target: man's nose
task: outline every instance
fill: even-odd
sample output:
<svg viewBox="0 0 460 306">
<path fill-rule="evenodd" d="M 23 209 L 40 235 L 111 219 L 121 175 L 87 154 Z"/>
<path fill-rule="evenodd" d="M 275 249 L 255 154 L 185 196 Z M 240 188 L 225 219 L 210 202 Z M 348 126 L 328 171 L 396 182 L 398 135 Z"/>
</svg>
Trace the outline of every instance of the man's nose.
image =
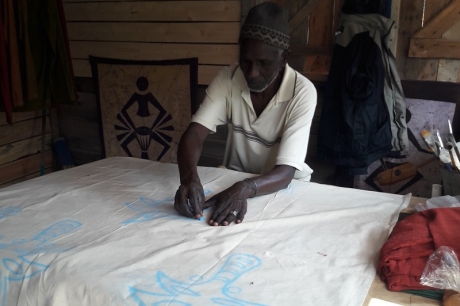
<svg viewBox="0 0 460 306">
<path fill-rule="evenodd" d="M 247 71 L 247 75 L 249 79 L 251 79 L 255 78 L 259 76 L 259 70 L 256 64 L 250 64 Z"/>
</svg>

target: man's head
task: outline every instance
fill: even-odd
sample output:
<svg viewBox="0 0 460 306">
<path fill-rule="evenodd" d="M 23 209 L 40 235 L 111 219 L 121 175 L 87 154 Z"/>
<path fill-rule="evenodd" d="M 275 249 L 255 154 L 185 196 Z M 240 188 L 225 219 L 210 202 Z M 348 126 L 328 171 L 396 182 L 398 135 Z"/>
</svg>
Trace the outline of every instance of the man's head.
<svg viewBox="0 0 460 306">
<path fill-rule="evenodd" d="M 273 2 L 265 2 L 251 8 L 240 32 L 240 66 L 243 72 L 249 88 L 252 92 L 262 92 L 273 83 L 285 66 L 289 52 L 289 27 L 286 15 L 281 6 Z"/>
</svg>

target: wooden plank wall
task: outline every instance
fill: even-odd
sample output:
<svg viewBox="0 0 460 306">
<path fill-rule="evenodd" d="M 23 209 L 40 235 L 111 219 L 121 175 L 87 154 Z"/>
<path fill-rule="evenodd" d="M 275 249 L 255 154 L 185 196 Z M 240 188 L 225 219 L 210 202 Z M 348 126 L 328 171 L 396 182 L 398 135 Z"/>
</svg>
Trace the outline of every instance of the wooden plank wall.
<svg viewBox="0 0 460 306">
<path fill-rule="evenodd" d="M 8 125 L 4 113 L 0 113 L 0 188 L 22 181 L 36 177 L 40 175 L 41 161 L 41 153 L 42 111 L 35 112 L 13 113 L 13 126 Z M 45 173 L 53 172 L 53 156 L 51 148 L 51 137 L 49 119 L 47 115 L 46 135 L 45 168 Z"/>
<path fill-rule="evenodd" d="M 64 0 L 73 62 L 79 82 L 80 101 L 75 104 L 61 107 L 59 119 L 61 132 L 66 139 L 77 163 L 84 163 L 100 158 L 100 142 L 94 92 L 90 81 L 91 73 L 87 57 L 90 55 L 131 59 L 164 59 L 194 56 L 199 57 L 199 82 L 201 86 L 198 99 L 202 101 L 204 88 L 221 67 L 236 62 L 238 55 L 237 39 L 240 23 L 252 6 L 267 0 L 249 0 L 207 1 L 189 0 L 185 1 L 85 0 Z M 335 167 L 316 161 L 316 144 L 321 107 L 322 85 L 327 78 L 334 40 L 340 17 L 340 11 L 344 0 L 271 0 L 281 3 L 288 9 L 291 22 L 291 54 L 289 62 L 292 67 L 301 72 L 317 84 L 319 96 L 318 105 L 311 132 L 310 145 L 307 161 L 315 171 L 313 181 L 332 183 Z M 399 24 L 399 33 L 396 52 L 401 79 L 459 82 L 459 61 L 438 59 L 434 60 L 408 58 L 407 52 L 411 35 L 451 0 L 393 0 L 392 16 Z M 223 127 L 207 139 L 200 165 L 216 165 L 221 164 L 227 129 Z M 457 39 L 460 35 L 460 24 L 447 32 L 443 37 Z"/>
<path fill-rule="evenodd" d="M 408 58 L 408 53 L 410 41 L 410 37 L 447 5 L 452 1 L 450 0 L 401 0 L 400 7 L 400 12 L 398 46 L 397 50 L 398 70 L 401 78 L 408 80 L 423 80 L 453 82 L 460 82 L 459 72 L 460 70 L 460 60 L 436 59 L 428 59 Z M 460 40 L 460 21 L 444 34 L 443 38 L 456 40 Z"/>
<path fill-rule="evenodd" d="M 88 55 L 123 59 L 156 60 L 199 57 L 198 77 L 199 89 L 199 101 L 203 99 L 205 88 L 222 67 L 238 61 L 238 42 L 241 14 L 241 0 L 211 1 L 189 0 L 185 1 L 85 0 L 63 0 L 67 23 L 72 59 L 77 80 L 77 88 L 79 92 L 79 99 L 77 103 L 61 106 L 59 110 L 59 125 L 61 134 L 66 140 L 70 151 L 77 165 L 101 159 L 101 142 L 95 92 L 91 79 L 91 72 Z M 226 132 L 222 132 L 207 141 L 203 164 L 221 163 L 221 148 L 213 143 L 225 142 Z"/>
<path fill-rule="evenodd" d="M 72 59 L 77 77 L 91 77 L 91 72 L 88 60 L 89 55 L 122 59 L 156 60 L 199 57 L 199 84 L 207 85 L 221 67 L 236 62 L 238 58 L 238 48 L 237 44 L 239 32 L 241 13 L 241 5 L 240 1 L 124 1 L 64 0 L 64 6 L 68 29 Z"/>
</svg>

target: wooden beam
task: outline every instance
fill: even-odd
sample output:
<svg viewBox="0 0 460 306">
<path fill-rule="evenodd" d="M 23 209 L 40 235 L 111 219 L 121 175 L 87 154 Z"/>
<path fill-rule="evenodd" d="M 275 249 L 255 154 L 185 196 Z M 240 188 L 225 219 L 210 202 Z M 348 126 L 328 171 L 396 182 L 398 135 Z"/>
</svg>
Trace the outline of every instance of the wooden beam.
<svg viewBox="0 0 460 306">
<path fill-rule="evenodd" d="M 441 38 L 443 34 L 456 24 L 460 18 L 460 0 L 452 0 L 452 2 L 448 5 L 441 11 L 437 14 L 422 28 L 415 33 L 412 37 L 415 38 Z"/>
<path fill-rule="evenodd" d="M 290 29 L 291 32 L 297 28 L 310 14 L 321 1 L 322 0 L 310 0 L 290 19 L 289 23 Z"/>
<path fill-rule="evenodd" d="M 3 145 L 25 139 L 35 136 L 41 135 L 42 124 L 42 120 L 41 115 L 40 117 L 15 123 L 11 126 L 7 125 L 3 126 L 0 126 L 0 146 Z M 50 132 L 49 116 L 48 118 L 47 116 L 46 133 Z"/>
<path fill-rule="evenodd" d="M 240 26 L 240 22 L 225 22 L 219 23 L 215 22 L 199 23 L 154 23 L 144 22 L 140 23 L 108 22 L 68 22 L 67 27 L 69 36 L 69 40 L 94 41 L 110 41 L 133 42 L 176 42 L 183 43 L 233 43 L 238 44 Z"/>
<path fill-rule="evenodd" d="M 328 74 L 310 73 L 301 73 L 306 77 L 311 81 L 314 82 L 326 82 L 327 80 Z"/>
<path fill-rule="evenodd" d="M 98 2 L 76 3 L 65 3 L 64 8 L 67 21 L 195 21 L 218 21 L 222 22 L 227 21 L 234 21 L 239 22 L 241 18 L 241 11 L 240 2 L 236 1 L 141 1 L 137 2 Z"/>
<path fill-rule="evenodd" d="M 314 46 L 301 46 L 295 45 L 290 47 L 291 51 L 291 55 L 301 55 L 305 56 L 310 55 L 321 55 L 332 56 L 333 51 L 333 47 L 329 46 L 323 46 L 325 47 L 319 46 L 320 47 Z"/>
<path fill-rule="evenodd" d="M 41 176 L 41 172 L 39 171 L 19 178 L 0 185 L 0 188 L 2 188 L 15 184 L 29 180 Z M 45 175 L 50 173 L 54 172 L 54 170 L 52 166 L 51 167 L 45 168 Z"/>
<path fill-rule="evenodd" d="M 100 42 L 78 41 L 70 41 L 70 48 L 73 59 L 88 59 L 89 55 L 120 59 L 143 60 L 159 60 L 198 57 L 200 64 L 217 65 L 227 65 L 232 64 L 238 61 L 239 51 L 239 46 L 235 44 L 234 45 L 226 44 L 178 44 L 156 43 L 118 42 Z"/>
<path fill-rule="evenodd" d="M 429 58 L 452 59 L 460 59 L 460 41 L 441 39 L 434 39 L 412 38 L 411 40 L 409 52 L 409 57 L 422 58 Z"/>
<path fill-rule="evenodd" d="M 41 136 L 37 136 L 12 143 L 5 145 L 0 146 L 0 165 L 2 165 L 19 159 L 27 156 L 35 154 L 41 150 Z M 46 134 L 45 138 L 46 142 L 46 150 L 51 149 L 51 134 Z"/>
<path fill-rule="evenodd" d="M 400 18 L 398 28 L 398 33 L 396 53 L 396 62 L 398 69 L 398 74 L 401 79 L 417 79 L 419 67 L 426 65 L 420 63 L 420 59 L 409 58 L 408 55 L 411 36 L 417 31 L 419 30 L 423 23 L 423 16 L 425 0 L 405 0 L 401 1 Z"/>
<path fill-rule="evenodd" d="M 19 160 L 0 166 L 0 185 L 40 171 L 41 161 L 41 154 L 36 154 L 31 156 L 23 158 Z M 45 151 L 45 168 L 52 167 L 53 163 L 53 157 L 52 150 Z"/>
<path fill-rule="evenodd" d="M 37 118 L 42 116 L 42 110 L 38 110 L 40 111 L 20 112 L 13 112 L 12 116 L 13 122 L 13 124 L 21 121 L 28 120 L 33 118 Z M 5 113 L 4 112 L 0 112 L 0 126 L 7 125 Z"/>
<path fill-rule="evenodd" d="M 98 2 L 138 2 L 141 0 L 64 0 L 61 2 L 66 3 L 77 3 Z M 242 2 L 244 1 L 238 0 L 225 0 L 228 1 L 233 1 Z M 198 1 L 196 0 L 180 0 L 183 1 Z M 155 0 L 158 1 L 172 1 L 170 0 Z M 172 0 L 174 1 L 176 0 Z"/>
<path fill-rule="evenodd" d="M 210 65 L 198 65 L 198 85 L 208 85 L 217 74 L 224 66 Z M 80 77 L 92 77 L 91 67 L 89 61 L 89 60 L 78 59 L 74 59 L 72 62 L 74 69 L 75 76 Z"/>
</svg>

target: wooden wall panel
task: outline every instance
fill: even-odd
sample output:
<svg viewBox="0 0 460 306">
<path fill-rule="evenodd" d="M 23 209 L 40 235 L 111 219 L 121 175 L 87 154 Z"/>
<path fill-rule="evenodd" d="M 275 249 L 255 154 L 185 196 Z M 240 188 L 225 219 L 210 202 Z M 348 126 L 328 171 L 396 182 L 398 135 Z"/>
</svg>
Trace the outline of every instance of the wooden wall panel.
<svg viewBox="0 0 460 306">
<path fill-rule="evenodd" d="M 433 59 L 427 60 L 419 60 L 418 63 L 417 80 L 437 80 L 438 71 L 437 67 L 439 66 L 439 60 Z M 427 21 L 435 16 L 438 12 L 442 10 L 449 1 L 450 0 L 425 0 L 425 7 L 423 25 Z"/>
<path fill-rule="evenodd" d="M 68 22 L 67 27 L 70 40 L 105 41 L 144 42 L 163 42 L 186 43 L 224 43 L 237 44 L 240 30 L 240 22 L 217 22 L 177 23 L 145 23 L 133 22 L 129 23 L 111 22 Z"/>
<path fill-rule="evenodd" d="M 322 0 L 312 12 L 310 16 L 308 41 L 308 45 L 317 47 L 320 46 L 333 46 L 333 34 L 334 12 L 334 0 Z M 317 56 L 313 55 L 306 57 L 306 60 L 304 72 L 307 73 L 323 75 L 328 75 L 331 57 L 322 55 Z"/>
<path fill-rule="evenodd" d="M 209 84 L 215 76 L 222 68 L 224 66 L 212 65 L 198 65 L 198 84 Z M 81 77 L 92 77 L 91 68 L 89 60 L 77 59 L 72 60 L 75 74 Z"/>
<path fill-rule="evenodd" d="M 5 183 L 0 185 L 0 188 L 3 188 L 17 183 L 24 182 L 24 181 L 39 177 L 41 174 L 41 172 L 39 171 L 21 177 L 11 181 L 9 181 Z M 53 172 L 54 170 L 52 166 L 45 168 L 44 175 L 45 173 L 45 175 Z"/>
<path fill-rule="evenodd" d="M 29 174 L 40 171 L 41 153 L 40 155 L 41 147 L 42 119 L 42 111 L 35 112 L 13 113 L 13 126 L 7 125 L 4 119 L 0 123 L 0 185 L 19 179 L 25 180 Z M 46 148 L 47 152 L 45 161 L 48 168 L 53 166 L 51 146 L 51 139 L 49 117 L 47 115 L 46 126 Z"/>
<path fill-rule="evenodd" d="M 88 61 L 88 55 L 123 59 L 160 60 L 193 57 L 199 57 L 199 84 L 207 85 L 222 67 L 234 63 L 238 60 L 238 43 L 241 15 L 241 1 L 116 1 L 69 0 L 64 3 L 75 75 L 79 77 L 91 77 L 91 71 Z"/>
<path fill-rule="evenodd" d="M 20 140 L 23 140 L 32 137 L 41 135 L 42 129 L 42 118 L 33 118 L 35 119 L 26 120 L 14 123 L 13 126 L 5 125 L 7 126 L 0 126 L 0 146 Z M 49 116 L 47 119 L 46 133 L 50 133 Z"/>
<path fill-rule="evenodd" d="M 16 112 L 12 114 L 13 124 L 17 122 L 40 117 L 42 116 L 42 110 L 38 110 L 40 111 L 22 112 Z M 0 126 L 7 125 L 9 124 L 6 121 L 6 116 L 4 112 L 0 112 Z"/>
<path fill-rule="evenodd" d="M 74 162 L 78 165 L 98 160 L 102 158 L 102 143 L 99 122 L 99 116 L 96 96 L 94 93 L 78 92 L 79 99 L 76 103 L 61 106 L 58 110 L 58 124 L 61 131 L 61 136 L 65 139 Z"/>
<path fill-rule="evenodd" d="M 425 0 L 401 0 L 401 11 L 399 25 L 397 53 L 396 52 L 398 70 L 399 74 L 402 79 L 417 79 L 419 70 L 420 63 L 419 59 L 408 58 L 409 43 L 412 35 L 422 26 L 423 18 L 423 11 Z"/>
<path fill-rule="evenodd" d="M 97 2 L 75 3 L 65 3 L 64 8 L 67 21 L 168 21 L 188 22 L 195 21 L 235 21 L 239 22 L 241 17 L 241 6 L 239 1 L 144 1 L 140 2 Z"/>
<path fill-rule="evenodd" d="M 296 26 L 296 28 L 291 28 L 290 39 L 290 44 L 291 50 L 294 49 L 289 58 L 288 62 L 290 66 L 299 71 L 302 72 L 304 68 L 305 64 L 305 53 L 302 49 L 299 53 L 295 49 L 299 49 L 299 47 L 308 47 L 308 34 L 309 20 L 308 15 L 301 23 Z M 310 0 L 296 0 L 292 1 L 289 1 L 286 7 L 289 12 L 289 17 L 291 20 L 297 14 L 299 10 L 307 4 Z"/>
<path fill-rule="evenodd" d="M 193 57 L 199 57 L 199 64 L 222 65 L 226 65 L 231 64 L 238 60 L 238 56 L 239 50 L 237 45 L 217 44 L 208 45 L 204 44 L 175 44 L 116 42 L 101 42 L 79 41 L 71 41 L 70 44 L 73 59 L 87 59 L 90 55 L 102 57 L 107 57 L 121 59 L 144 60 L 160 60 L 175 59 Z"/>
<path fill-rule="evenodd" d="M 424 33 L 424 28 L 434 17 L 447 11 L 442 12 L 443 9 L 453 1 L 449 0 L 401 0 L 399 33 L 397 51 L 397 61 L 399 73 L 402 79 L 411 80 L 424 80 L 454 82 L 460 82 L 458 72 L 460 61 L 456 60 L 446 60 L 449 58 L 455 57 L 458 52 L 460 45 L 450 44 L 446 41 L 441 40 L 429 42 L 415 39 L 412 40 L 413 44 L 413 50 L 410 55 L 414 55 L 416 51 L 423 57 L 429 57 L 433 52 L 443 54 L 438 58 L 409 58 L 409 48 L 412 35 L 420 35 Z M 460 26 L 456 25 L 445 33 L 442 37 L 444 39 L 460 40 Z M 442 31 L 449 29 L 446 26 Z M 430 35 L 441 35 L 431 33 Z"/>
<path fill-rule="evenodd" d="M 451 28 L 445 33 L 442 36 L 443 39 L 446 39 L 460 41 L 460 21 L 459 21 Z M 457 76 L 456 81 L 455 80 L 455 76 L 450 76 L 450 79 L 454 80 L 453 82 L 456 82 L 460 83 L 460 60 L 450 60 L 452 66 L 457 68 Z M 452 73 L 455 73 L 455 70 L 452 70 Z M 438 79 L 438 81 L 442 81 L 442 79 Z M 459 54 L 460 52 L 459 50 L 457 54 Z M 441 72 L 442 76 L 443 72 Z"/>
<path fill-rule="evenodd" d="M 39 173 L 41 166 L 41 153 L 23 158 L 19 160 L 8 163 L 0 166 L 0 185 L 8 183 L 35 173 Z M 52 168 L 53 164 L 53 154 L 51 150 L 47 150 L 45 154 L 45 168 Z"/>
<path fill-rule="evenodd" d="M 30 138 L 18 141 L 4 145 L 0 146 L 0 165 L 1 165 L 20 159 L 20 158 L 35 154 L 41 150 L 41 136 L 36 136 Z M 49 132 L 45 137 L 46 146 L 46 150 L 51 150 L 51 135 Z"/>
</svg>

